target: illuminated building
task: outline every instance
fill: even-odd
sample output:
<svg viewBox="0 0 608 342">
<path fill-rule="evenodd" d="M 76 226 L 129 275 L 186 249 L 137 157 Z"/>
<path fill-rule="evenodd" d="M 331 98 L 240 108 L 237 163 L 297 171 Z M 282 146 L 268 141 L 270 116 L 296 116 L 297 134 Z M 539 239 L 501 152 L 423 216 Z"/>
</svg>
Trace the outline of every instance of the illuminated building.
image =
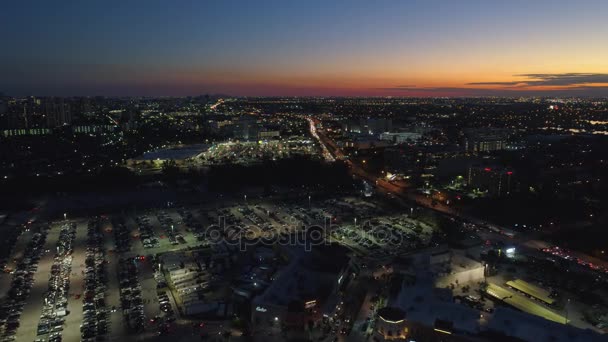
<svg viewBox="0 0 608 342">
<path fill-rule="evenodd" d="M 378 310 L 378 317 L 375 328 L 375 339 L 381 341 L 405 341 L 408 336 L 408 330 L 405 312 L 399 308 L 391 307 L 385 307 Z"/>
<path fill-rule="evenodd" d="M 69 104 L 65 102 L 63 98 L 56 99 L 50 98 L 45 101 L 43 106 L 46 119 L 47 126 L 50 128 L 71 124 L 72 120 L 72 115 Z"/>
<path fill-rule="evenodd" d="M 481 192 L 486 192 L 488 196 L 500 197 L 509 195 L 513 188 L 513 172 L 510 170 L 498 167 L 489 166 L 471 165 L 468 171 L 468 186 L 471 188 Z"/>
<path fill-rule="evenodd" d="M 278 329 L 295 337 L 318 326 L 324 316 L 330 317 L 334 314 L 339 303 L 340 293 L 349 282 L 354 272 L 346 249 L 334 245 L 330 246 L 316 246 L 309 252 L 302 252 L 301 247 L 287 248 L 288 253 L 293 254 L 289 264 L 279 271 L 273 282 L 267 289 L 252 300 L 252 328 L 256 331 L 262 331 L 270 329 Z M 328 264 L 326 260 L 333 260 Z"/>
<path fill-rule="evenodd" d="M 466 133 L 465 144 L 465 149 L 467 152 L 478 153 L 488 152 L 500 150 L 504 150 L 506 147 L 506 133 L 502 131 L 498 130 L 474 130 Z"/>
<path fill-rule="evenodd" d="M 422 134 L 414 132 L 399 132 L 395 133 L 385 132 L 380 134 L 380 139 L 390 141 L 396 144 L 400 144 L 414 141 L 418 140 L 422 138 Z"/>
</svg>

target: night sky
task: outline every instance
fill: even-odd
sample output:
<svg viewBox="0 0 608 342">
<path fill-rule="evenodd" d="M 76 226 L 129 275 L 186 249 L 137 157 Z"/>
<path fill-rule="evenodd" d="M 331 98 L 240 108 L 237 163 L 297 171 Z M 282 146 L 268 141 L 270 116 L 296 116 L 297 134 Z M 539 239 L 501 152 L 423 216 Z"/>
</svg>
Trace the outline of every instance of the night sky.
<svg viewBox="0 0 608 342">
<path fill-rule="evenodd" d="M 493 95 L 608 95 L 608 1 L 450 1 L 370 1 L 346 0 L 268 1 L 258 0 L 178 1 L 129 0 L 113 1 L 19 1 L 4 1 L 0 8 L 0 92 L 10 95 L 159 95 L 176 96 L 206 94 L 251 95 L 315 95 L 470 96 Z"/>
</svg>

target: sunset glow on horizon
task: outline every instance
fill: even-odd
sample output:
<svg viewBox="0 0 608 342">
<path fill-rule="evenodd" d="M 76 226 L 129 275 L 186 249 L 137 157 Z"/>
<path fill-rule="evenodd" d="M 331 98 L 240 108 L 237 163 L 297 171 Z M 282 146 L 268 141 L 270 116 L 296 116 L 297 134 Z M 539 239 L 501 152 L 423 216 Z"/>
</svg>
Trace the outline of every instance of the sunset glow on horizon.
<svg viewBox="0 0 608 342">
<path fill-rule="evenodd" d="M 333 2 L 239 1 L 110 2 L 38 2 L 25 1 L 6 5 L 0 16 L 0 26 L 6 38 L 0 60 L 0 91 L 17 95 L 162 95 L 175 96 L 215 93 L 243 96 L 432 96 L 608 95 L 608 23 L 605 19 L 608 3 L 601 1 L 564 2 L 560 1 L 516 1 L 504 2 L 482 1 L 337 1 Z M 36 21 L 36 25 L 25 25 L 28 20 Z"/>
</svg>

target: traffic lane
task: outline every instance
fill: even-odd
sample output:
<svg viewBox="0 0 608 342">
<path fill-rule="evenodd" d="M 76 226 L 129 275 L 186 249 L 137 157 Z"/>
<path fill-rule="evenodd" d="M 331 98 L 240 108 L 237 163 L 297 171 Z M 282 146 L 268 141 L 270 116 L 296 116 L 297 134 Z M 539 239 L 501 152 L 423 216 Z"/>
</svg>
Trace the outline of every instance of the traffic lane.
<svg viewBox="0 0 608 342">
<path fill-rule="evenodd" d="M 161 313 L 157 292 L 157 284 L 154 278 L 154 273 L 151 262 L 147 260 L 137 262 L 139 281 L 141 285 L 145 316 L 148 321 Z"/>
</svg>

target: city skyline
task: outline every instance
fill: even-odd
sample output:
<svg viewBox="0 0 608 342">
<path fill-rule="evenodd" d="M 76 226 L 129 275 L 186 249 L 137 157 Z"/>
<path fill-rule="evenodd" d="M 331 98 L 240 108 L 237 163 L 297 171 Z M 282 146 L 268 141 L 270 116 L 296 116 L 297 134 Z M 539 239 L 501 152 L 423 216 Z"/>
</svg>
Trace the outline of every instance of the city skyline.
<svg viewBox="0 0 608 342">
<path fill-rule="evenodd" d="M 58 1 L 26 0 L 2 3 L 0 10 L 0 233 L 0 341 L 101 341 L 318 342 L 509 341 L 597 342 L 608 341 L 608 145 L 608 1 L 604 0 L 328 0 L 154 0 Z"/>
<path fill-rule="evenodd" d="M 160 2 L 102 3 L 51 3 L 34 1 L 8 4 L 0 15 L 2 30 L 5 34 L 4 52 L 0 58 L 0 90 L 9 95 L 36 95 L 69 96 L 87 95 L 182 96 L 208 93 L 241 96 L 600 96 L 608 94 L 608 48 L 601 43 L 608 32 L 608 25 L 602 17 L 608 8 L 608 4 L 599 1 L 573 2 L 551 1 L 498 3 L 475 1 L 456 2 L 438 1 L 371 2 L 353 1 L 292 3 L 275 1 L 172 2 L 170 7 Z"/>
</svg>

